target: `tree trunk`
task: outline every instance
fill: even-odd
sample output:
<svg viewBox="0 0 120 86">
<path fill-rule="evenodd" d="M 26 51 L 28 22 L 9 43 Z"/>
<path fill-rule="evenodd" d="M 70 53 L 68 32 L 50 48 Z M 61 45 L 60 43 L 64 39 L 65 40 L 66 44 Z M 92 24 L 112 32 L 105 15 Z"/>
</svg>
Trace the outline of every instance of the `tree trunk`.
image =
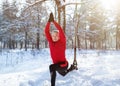
<svg viewBox="0 0 120 86">
<path fill-rule="evenodd" d="M 63 6 L 63 30 L 65 34 L 66 24 L 66 13 L 65 6 Z M 64 2 L 66 1 L 64 0 L 63 0 Z"/>
<path fill-rule="evenodd" d="M 80 51 L 80 39 L 78 35 L 77 36 L 78 48 Z"/>
<path fill-rule="evenodd" d="M 58 23 L 61 24 L 61 8 L 59 8 L 60 4 L 60 1 L 59 0 L 55 0 L 56 6 L 57 4 L 58 16 Z"/>
<path fill-rule="evenodd" d="M 24 48 L 23 47 L 23 43 L 24 42 L 20 41 L 20 49 Z"/>
<path fill-rule="evenodd" d="M 86 33 L 85 34 L 85 48 L 87 51 L 87 44 Z"/>
<path fill-rule="evenodd" d="M 118 35 L 118 28 L 116 28 L 116 50 L 118 50 L 118 37 L 117 39 Z"/>
<path fill-rule="evenodd" d="M 47 44 L 48 44 L 47 40 L 45 40 L 45 48 L 47 48 Z"/>
<path fill-rule="evenodd" d="M 36 46 L 38 50 L 39 48 L 39 39 L 40 41 L 39 37 L 40 35 L 38 31 L 37 33 L 37 42 Z"/>
<path fill-rule="evenodd" d="M 25 51 L 27 51 L 27 30 L 25 33 Z"/>
<path fill-rule="evenodd" d="M 8 44 L 10 50 L 11 48 L 12 50 L 12 43 L 11 38 L 10 36 Z"/>
<path fill-rule="evenodd" d="M 37 40 L 36 45 L 37 49 L 39 49 L 40 37 L 39 28 L 40 30 L 40 16 L 39 15 L 40 11 L 39 10 L 39 6 L 37 4 L 37 9 L 38 13 L 37 18 L 38 16 L 38 27 L 37 36 Z"/>
<path fill-rule="evenodd" d="M 104 47 L 105 51 L 107 49 L 106 40 L 107 42 L 106 37 L 106 32 L 104 32 L 104 37 L 105 35 L 104 42 L 105 46 Z"/>
</svg>

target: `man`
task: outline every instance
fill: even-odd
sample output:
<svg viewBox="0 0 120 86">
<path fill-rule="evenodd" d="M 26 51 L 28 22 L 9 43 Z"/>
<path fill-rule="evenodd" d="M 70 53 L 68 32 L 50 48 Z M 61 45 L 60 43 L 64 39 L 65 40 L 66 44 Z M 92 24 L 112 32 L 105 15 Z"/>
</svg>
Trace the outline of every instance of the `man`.
<svg viewBox="0 0 120 86">
<path fill-rule="evenodd" d="M 54 20 L 53 14 L 51 13 L 48 21 L 45 28 L 45 34 L 47 39 L 49 43 L 51 58 L 52 58 L 53 64 L 50 65 L 49 68 L 51 76 L 51 86 L 55 86 L 56 75 L 56 71 L 63 76 L 64 76 L 69 72 L 75 69 L 74 65 L 70 65 L 72 66 L 68 69 L 67 70 L 68 66 L 68 62 L 65 56 L 66 44 L 66 38 L 64 33 L 60 25 L 56 22 Z M 51 22 L 53 23 L 57 30 L 53 30 L 50 34 L 50 26 Z"/>
</svg>

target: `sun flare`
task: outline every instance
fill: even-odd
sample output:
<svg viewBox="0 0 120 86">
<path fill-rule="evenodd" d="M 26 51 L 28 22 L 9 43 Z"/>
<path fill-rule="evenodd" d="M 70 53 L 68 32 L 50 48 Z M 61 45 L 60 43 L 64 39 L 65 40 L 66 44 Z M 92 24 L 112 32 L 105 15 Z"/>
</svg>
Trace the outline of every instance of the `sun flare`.
<svg viewBox="0 0 120 86">
<path fill-rule="evenodd" d="M 119 0 L 100 0 L 101 3 L 103 8 L 107 10 L 113 10 L 117 7 L 118 3 Z"/>
</svg>

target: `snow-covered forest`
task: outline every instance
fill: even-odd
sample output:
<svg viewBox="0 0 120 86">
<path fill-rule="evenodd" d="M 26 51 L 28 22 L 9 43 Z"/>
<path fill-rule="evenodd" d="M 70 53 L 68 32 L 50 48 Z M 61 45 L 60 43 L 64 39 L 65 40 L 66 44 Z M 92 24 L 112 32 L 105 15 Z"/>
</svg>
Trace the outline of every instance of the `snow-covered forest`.
<svg viewBox="0 0 120 86">
<path fill-rule="evenodd" d="M 69 67 L 73 62 L 75 55 L 74 49 L 76 49 L 76 55 L 78 67 L 78 70 L 75 70 L 69 73 L 64 77 L 63 77 L 58 74 L 57 73 L 56 86 L 120 86 L 120 0 L 0 0 L 0 86 L 50 86 L 50 79 L 49 66 L 52 62 L 49 49 L 48 42 L 46 39 L 44 31 L 45 26 L 48 21 L 50 13 L 53 12 L 54 18 L 61 26 L 66 36 L 67 41 L 66 46 L 67 46 L 66 51 L 66 57 L 69 63 Z M 51 30 L 54 29 L 54 25 L 50 25 Z"/>
<path fill-rule="evenodd" d="M 115 4 L 112 3 L 112 0 L 108 1 L 109 2 L 110 6 L 110 8 L 108 4 L 105 9 L 105 2 L 104 0 L 104 4 L 102 4 L 102 0 L 24 0 L 20 1 L 18 0 L 14 0 L 10 2 L 9 0 L 3 0 L 1 1 L 0 20 L 0 48 L 3 49 L 23 49 L 27 50 L 29 48 L 33 49 L 37 48 L 38 49 L 47 47 L 47 43 L 45 38 L 44 35 L 44 28 L 49 16 L 50 12 L 54 12 L 55 19 L 63 28 L 67 38 L 67 48 L 73 48 L 74 46 L 74 35 L 75 29 L 78 29 L 77 36 L 77 42 L 78 46 L 76 46 L 80 49 L 91 49 L 118 50 L 120 49 L 120 40 L 119 36 L 120 34 L 119 25 L 120 19 L 119 14 L 120 16 L 119 4 L 120 0 L 115 0 Z"/>
</svg>

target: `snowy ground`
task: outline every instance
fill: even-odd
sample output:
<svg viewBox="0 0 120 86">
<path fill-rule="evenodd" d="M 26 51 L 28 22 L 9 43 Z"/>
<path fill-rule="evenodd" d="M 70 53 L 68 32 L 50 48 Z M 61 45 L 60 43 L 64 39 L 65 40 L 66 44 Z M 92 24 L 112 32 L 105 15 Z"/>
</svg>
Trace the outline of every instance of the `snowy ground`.
<svg viewBox="0 0 120 86">
<path fill-rule="evenodd" d="M 50 86 L 50 81 L 49 68 L 48 68 L 51 63 L 50 54 L 48 49 L 43 49 L 39 51 L 37 50 L 30 50 L 26 51 L 22 50 L 13 50 L 9 51 L 7 50 L 0 52 L 0 86 Z M 76 70 L 71 72 L 64 77 L 63 77 L 58 74 L 57 73 L 57 77 L 56 86 L 120 86 L 120 51 L 94 51 L 90 50 L 86 51 L 82 50 L 78 52 L 77 51 L 78 68 L 77 72 Z M 73 54 L 74 56 L 73 50 L 67 50 L 66 52 L 66 56 L 70 64 L 72 63 L 73 59 Z"/>
</svg>

